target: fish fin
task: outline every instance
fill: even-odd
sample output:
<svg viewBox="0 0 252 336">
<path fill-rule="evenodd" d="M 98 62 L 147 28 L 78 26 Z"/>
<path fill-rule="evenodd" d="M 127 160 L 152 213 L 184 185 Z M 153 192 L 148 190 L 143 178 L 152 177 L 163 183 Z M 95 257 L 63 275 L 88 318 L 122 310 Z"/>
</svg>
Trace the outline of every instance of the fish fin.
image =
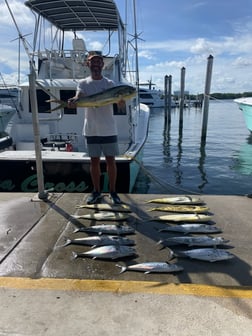
<svg viewBox="0 0 252 336">
<path fill-rule="evenodd" d="M 152 272 L 150 271 L 145 271 L 144 274 L 150 274 Z"/>
<path fill-rule="evenodd" d="M 127 269 L 127 267 L 125 266 L 119 265 L 121 264 L 116 264 L 117 267 L 121 268 L 120 272 L 118 273 L 120 274 L 126 271 Z"/>
</svg>

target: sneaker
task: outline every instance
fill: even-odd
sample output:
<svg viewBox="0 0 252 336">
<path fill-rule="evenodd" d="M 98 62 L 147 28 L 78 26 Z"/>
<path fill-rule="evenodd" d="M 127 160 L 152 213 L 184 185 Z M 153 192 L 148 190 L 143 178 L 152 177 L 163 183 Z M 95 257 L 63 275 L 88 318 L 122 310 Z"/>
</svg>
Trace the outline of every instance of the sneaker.
<svg viewBox="0 0 252 336">
<path fill-rule="evenodd" d="M 95 204 L 99 203 L 99 202 L 101 198 L 102 197 L 100 192 L 93 191 L 88 197 L 87 200 L 87 204 Z"/>
<path fill-rule="evenodd" d="M 122 203 L 119 197 L 116 192 L 112 192 L 110 193 L 110 197 L 112 201 L 112 202 L 114 205 L 118 205 Z"/>
</svg>

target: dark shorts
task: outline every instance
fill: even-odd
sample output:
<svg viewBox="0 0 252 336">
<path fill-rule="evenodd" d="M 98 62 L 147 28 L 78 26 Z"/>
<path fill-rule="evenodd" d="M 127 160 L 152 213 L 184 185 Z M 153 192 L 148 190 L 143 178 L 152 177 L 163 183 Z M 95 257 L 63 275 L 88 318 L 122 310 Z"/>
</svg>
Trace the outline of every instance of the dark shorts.
<svg viewBox="0 0 252 336">
<path fill-rule="evenodd" d="M 115 156 L 119 154 L 118 142 L 117 141 L 117 136 L 100 136 L 102 137 L 97 136 L 93 136 L 89 137 L 89 135 L 86 139 L 87 147 L 89 156 L 92 157 L 99 157 L 103 154 L 105 156 Z"/>
</svg>

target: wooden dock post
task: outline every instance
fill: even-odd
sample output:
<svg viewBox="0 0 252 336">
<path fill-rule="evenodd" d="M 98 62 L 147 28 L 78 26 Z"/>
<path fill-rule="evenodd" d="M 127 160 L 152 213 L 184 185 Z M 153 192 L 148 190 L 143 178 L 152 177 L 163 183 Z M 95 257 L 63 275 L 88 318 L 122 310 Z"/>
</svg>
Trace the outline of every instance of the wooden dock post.
<svg viewBox="0 0 252 336">
<path fill-rule="evenodd" d="M 185 67 L 182 67 L 181 70 L 181 75 L 180 92 L 180 103 L 179 107 L 180 111 L 179 116 L 179 127 L 180 131 L 182 130 L 183 126 L 183 118 L 184 100 L 185 82 Z"/>
<path fill-rule="evenodd" d="M 201 139 L 204 143 L 206 139 L 207 130 L 208 116 L 209 105 L 210 93 L 211 82 L 212 72 L 213 61 L 213 57 L 211 54 L 208 58 L 206 74 L 205 88 L 203 104 L 203 115 L 202 128 Z"/>
<path fill-rule="evenodd" d="M 165 79 L 164 91 L 165 107 L 165 122 L 168 123 L 169 126 L 171 122 L 171 97 L 172 77 L 171 75 L 167 76 L 166 74 Z"/>
</svg>

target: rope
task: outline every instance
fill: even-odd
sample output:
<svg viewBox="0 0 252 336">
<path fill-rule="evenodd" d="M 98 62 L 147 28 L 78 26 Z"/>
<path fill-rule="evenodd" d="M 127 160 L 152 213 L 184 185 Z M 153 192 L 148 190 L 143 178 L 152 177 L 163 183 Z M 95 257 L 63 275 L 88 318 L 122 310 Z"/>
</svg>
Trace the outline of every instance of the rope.
<svg viewBox="0 0 252 336">
<path fill-rule="evenodd" d="M 181 192 L 189 194 L 201 195 L 201 193 L 193 192 L 193 191 L 181 188 L 166 182 L 165 183 L 160 181 L 160 179 L 153 175 L 148 169 L 143 166 L 143 165 L 144 164 L 134 157 L 129 156 L 125 156 L 135 161 L 140 167 L 146 176 L 148 176 L 160 189 L 166 193 L 170 193 L 170 188 L 172 188 Z"/>
</svg>

